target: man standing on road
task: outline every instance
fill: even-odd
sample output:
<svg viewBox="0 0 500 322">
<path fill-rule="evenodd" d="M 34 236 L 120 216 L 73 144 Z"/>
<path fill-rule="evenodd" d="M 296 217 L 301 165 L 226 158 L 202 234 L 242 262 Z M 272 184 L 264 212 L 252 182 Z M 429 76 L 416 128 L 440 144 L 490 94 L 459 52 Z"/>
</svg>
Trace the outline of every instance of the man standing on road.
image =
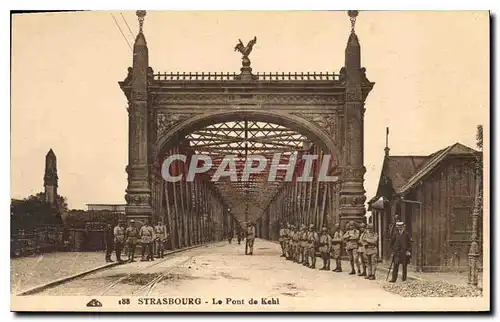
<svg viewBox="0 0 500 322">
<path fill-rule="evenodd" d="M 255 229 L 251 222 L 249 222 L 247 223 L 246 242 L 246 251 L 248 247 L 248 254 L 247 252 L 244 254 L 253 255 L 253 250 L 255 235 Z"/>
<path fill-rule="evenodd" d="M 105 259 L 106 263 L 113 262 L 111 258 L 112 253 L 114 245 L 114 239 L 113 230 L 111 224 L 106 224 L 105 229 L 104 227 L 105 246 L 106 250 L 105 251 Z"/>
<path fill-rule="evenodd" d="M 285 257 L 286 255 L 286 242 L 287 230 L 284 226 L 282 222 L 280 225 L 279 238 L 279 240 L 282 252 L 281 256 L 279 257 Z"/>
<path fill-rule="evenodd" d="M 120 220 L 117 225 L 114 229 L 114 235 L 115 251 L 118 263 L 119 262 L 121 262 L 121 252 L 124 246 L 125 240 L 125 231 L 124 227 L 123 222 L 124 221 Z"/>
<path fill-rule="evenodd" d="M 294 262 L 296 263 L 300 263 L 300 236 L 302 232 L 301 231 L 299 224 L 296 225 L 298 226 L 294 226 L 293 243 L 294 245 L 293 250 L 293 254 Z"/>
<path fill-rule="evenodd" d="M 139 233 L 140 239 L 141 237 L 142 251 L 142 256 L 141 261 L 147 261 L 149 260 L 154 261 L 153 254 L 153 249 L 154 231 L 153 227 L 149 224 L 149 219 L 145 219 L 145 223 L 141 228 Z M 146 254 L 147 251 L 147 256 Z"/>
<path fill-rule="evenodd" d="M 392 279 L 389 281 L 393 283 L 396 282 L 398 275 L 399 265 L 402 265 L 402 281 L 406 281 L 407 277 L 407 267 L 409 259 L 411 255 L 410 251 L 411 247 L 411 240 L 409 235 L 405 228 L 405 224 L 402 222 L 397 222 L 395 226 L 395 232 L 391 239 L 391 248 L 393 252 L 393 266 Z"/>
<path fill-rule="evenodd" d="M 326 227 L 321 228 L 321 234 L 319 238 L 319 250 L 321 254 L 321 256 L 323 260 L 323 267 L 319 270 L 330 270 L 330 255 L 331 243 L 332 239 L 330 235 L 329 235 Z"/>
<path fill-rule="evenodd" d="M 308 254 L 307 262 L 309 262 L 309 258 L 311 263 L 309 267 L 312 269 L 315 269 L 316 259 L 316 246 L 318 245 L 319 241 L 319 237 L 316 231 L 315 232 L 315 228 L 314 224 L 310 224 L 309 228 L 308 237 L 307 256 Z"/>
<path fill-rule="evenodd" d="M 348 229 L 343 236 L 346 241 L 346 250 L 348 254 L 350 263 L 351 269 L 350 275 L 355 275 L 356 273 L 354 263 L 356 266 L 359 273 L 360 271 L 360 266 L 358 261 L 355 262 L 355 259 L 357 259 L 357 252 L 359 236 L 359 231 L 355 227 L 355 223 L 351 220 L 348 225 Z"/>
<path fill-rule="evenodd" d="M 164 256 L 164 252 L 165 244 L 167 236 L 166 227 L 163 223 L 164 222 L 160 219 L 158 223 L 155 227 L 154 230 L 156 250 L 157 254 L 156 255 L 157 258 L 163 258 Z"/>
<path fill-rule="evenodd" d="M 378 241 L 378 234 L 373 231 L 373 225 L 369 223 L 366 227 L 366 230 L 362 236 L 362 241 L 364 241 L 365 249 L 364 254 L 365 258 L 365 262 L 368 268 L 368 273 L 365 277 L 365 279 L 375 280 L 376 269 L 377 265 L 377 257 L 378 251 L 377 247 Z"/>
<path fill-rule="evenodd" d="M 289 244 L 290 259 L 292 262 L 296 262 L 296 229 L 294 224 L 290 224 L 289 239 L 290 237 Z"/>
<path fill-rule="evenodd" d="M 241 243 L 242 236 L 242 232 L 241 232 L 240 228 L 238 228 L 237 233 L 237 237 L 238 245 L 242 244 Z"/>
<path fill-rule="evenodd" d="M 230 245 L 232 243 L 233 235 L 233 231 L 231 230 L 229 230 L 227 234 L 227 238 Z"/>
<path fill-rule="evenodd" d="M 295 262 L 300 264 L 301 263 L 301 257 L 302 249 L 301 245 L 302 241 L 301 240 L 302 238 L 303 228 L 301 225 L 297 224 L 295 231 L 295 237 L 296 241 L 295 246 Z"/>
<path fill-rule="evenodd" d="M 358 271 L 358 276 L 366 276 L 366 269 L 365 254 L 364 256 L 365 250 L 365 242 L 363 241 L 363 237 L 365 233 L 365 227 L 366 227 L 365 223 L 361 223 L 359 227 L 360 234 L 359 238 L 358 243 L 357 255 L 356 262 L 360 264 L 362 268 L 362 272 L 359 272 L 359 268 Z"/>
<path fill-rule="evenodd" d="M 130 220 L 129 225 L 126 230 L 125 233 L 125 238 L 128 250 L 128 261 L 130 262 L 134 262 L 135 252 L 138 236 L 138 232 L 136 227 L 135 226 L 135 222 L 132 218 L 132 220 Z"/>
<path fill-rule="evenodd" d="M 334 232 L 332 240 L 332 257 L 335 259 L 336 263 L 336 268 L 332 271 L 337 272 L 342 272 L 341 255 L 341 253 L 343 245 L 343 237 L 344 233 L 343 232 L 340 228 L 340 224 L 336 223 L 334 226 Z"/>
<path fill-rule="evenodd" d="M 301 228 L 300 241 L 300 253 L 301 257 L 300 264 L 301 262 L 304 266 L 309 267 L 308 256 L 308 242 L 309 232 L 306 225 L 302 224 Z"/>
</svg>

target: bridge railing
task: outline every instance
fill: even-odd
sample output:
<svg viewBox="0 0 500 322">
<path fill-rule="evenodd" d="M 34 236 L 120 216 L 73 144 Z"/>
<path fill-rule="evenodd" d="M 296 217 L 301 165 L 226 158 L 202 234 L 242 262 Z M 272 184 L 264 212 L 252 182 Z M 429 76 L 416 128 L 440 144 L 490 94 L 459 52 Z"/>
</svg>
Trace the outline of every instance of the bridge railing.
<svg viewBox="0 0 500 322">
<path fill-rule="evenodd" d="M 161 73 L 159 72 L 154 75 L 154 80 L 159 81 L 233 81 L 238 80 L 239 74 L 234 73 L 214 72 L 188 72 L 190 73 L 182 72 L 171 72 L 169 73 L 165 72 Z M 259 81 L 276 81 L 280 80 L 287 81 L 305 81 L 303 80 L 312 81 L 339 81 L 341 75 L 329 72 L 305 72 L 295 73 L 276 72 L 272 73 L 255 73 Z"/>
</svg>

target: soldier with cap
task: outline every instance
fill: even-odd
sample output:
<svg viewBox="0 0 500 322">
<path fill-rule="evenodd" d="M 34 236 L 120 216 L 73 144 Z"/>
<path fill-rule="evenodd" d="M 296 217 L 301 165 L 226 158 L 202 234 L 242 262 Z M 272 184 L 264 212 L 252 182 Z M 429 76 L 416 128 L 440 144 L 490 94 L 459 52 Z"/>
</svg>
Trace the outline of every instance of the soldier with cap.
<svg viewBox="0 0 500 322">
<path fill-rule="evenodd" d="M 375 278 L 377 263 L 378 247 L 377 249 L 378 239 L 378 234 L 373 231 L 373 225 L 371 224 L 366 225 L 366 230 L 363 234 L 361 238 L 364 243 L 364 252 L 365 262 L 368 268 L 368 272 L 365 277 L 366 279 L 375 280 Z"/>
<path fill-rule="evenodd" d="M 341 257 L 341 253 L 343 246 L 343 242 L 344 242 L 343 238 L 344 234 L 340 227 L 340 223 L 336 223 L 334 226 L 334 231 L 332 241 L 332 246 L 331 250 L 332 252 L 332 256 L 335 260 L 336 262 L 336 266 L 334 270 L 332 271 L 337 272 L 342 272 Z"/>
<path fill-rule="evenodd" d="M 154 261 L 153 254 L 153 249 L 154 231 L 153 227 L 149 224 L 149 219 L 145 219 L 145 223 L 141 228 L 139 233 L 140 239 L 141 237 L 142 251 L 142 256 L 141 261 L 150 261 L 148 260 Z"/>
<path fill-rule="evenodd" d="M 241 228 L 237 228 L 236 235 L 237 235 L 237 239 L 239 246 L 241 243 L 242 235 Z"/>
<path fill-rule="evenodd" d="M 247 246 L 246 249 L 248 248 L 248 254 L 247 252 L 244 254 L 253 255 L 253 249 L 255 237 L 255 229 L 251 222 L 249 222 L 247 223 L 246 242 Z"/>
<path fill-rule="evenodd" d="M 294 262 L 299 263 L 299 232 L 296 226 L 294 225 L 293 224 L 292 243 L 292 258 Z"/>
<path fill-rule="evenodd" d="M 331 243 L 332 239 L 330 235 L 329 235 L 326 227 L 322 227 L 321 231 L 321 235 L 319 237 L 319 251 L 323 260 L 323 267 L 319 270 L 330 270 L 330 255 Z"/>
<path fill-rule="evenodd" d="M 393 267 L 392 278 L 389 282 L 396 282 L 398 274 L 399 266 L 400 264 L 402 267 L 402 281 L 406 281 L 407 275 L 407 267 L 409 259 L 411 255 L 410 251 L 411 247 L 411 239 L 408 233 L 405 228 L 405 224 L 402 222 L 396 222 L 396 231 L 393 235 L 390 243 L 393 254 Z"/>
<path fill-rule="evenodd" d="M 104 228 L 105 244 L 105 249 L 106 247 L 105 254 L 105 261 L 108 262 L 113 262 L 111 258 L 112 253 L 114 244 L 113 230 L 112 225 L 108 223 Z"/>
<path fill-rule="evenodd" d="M 118 263 L 119 262 L 121 262 L 121 253 L 124 246 L 125 240 L 125 232 L 124 225 L 122 220 L 119 220 L 118 225 L 113 229 L 114 237 L 115 251 Z"/>
<path fill-rule="evenodd" d="M 156 251 L 157 252 L 156 257 L 158 258 L 162 258 L 164 257 L 164 253 L 165 243 L 167 238 L 167 234 L 166 227 L 163 223 L 163 220 L 160 220 L 156 226 L 154 228 L 155 241 Z"/>
<path fill-rule="evenodd" d="M 360 271 L 360 267 L 359 262 L 355 261 L 357 257 L 357 253 L 359 234 L 359 230 L 357 230 L 353 221 L 350 221 L 348 225 L 348 230 L 344 234 L 344 240 L 346 240 L 346 250 L 348 254 L 349 259 L 351 268 L 351 272 L 348 274 L 352 275 L 357 274 L 353 264 L 356 264 L 356 268 Z"/>
<path fill-rule="evenodd" d="M 229 229 L 226 236 L 229 243 L 230 245 L 232 242 L 233 237 L 234 239 L 233 231 L 234 230 Z"/>
<path fill-rule="evenodd" d="M 359 272 L 359 268 L 358 271 L 358 276 L 366 276 L 366 264 L 364 255 L 365 251 L 365 242 L 363 241 L 363 237 L 365 233 L 365 229 L 366 225 L 365 223 L 361 223 L 359 227 L 360 237 L 359 235 L 357 254 L 357 258 L 355 258 L 355 261 L 360 264 L 362 268 L 362 272 Z"/>
<path fill-rule="evenodd" d="M 291 257 L 290 245 L 291 237 L 291 225 L 288 223 L 286 224 L 284 241 L 285 245 L 285 257 L 288 261 Z"/>
<path fill-rule="evenodd" d="M 301 226 L 298 225 L 294 226 L 294 235 L 293 239 L 294 243 L 294 262 L 299 263 L 300 263 L 300 246 L 301 230 Z"/>
<path fill-rule="evenodd" d="M 302 226 L 303 228 L 301 236 L 301 262 L 304 266 L 309 267 L 308 255 L 309 245 L 309 231 L 306 225 L 304 223 Z"/>
<path fill-rule="evenodd" d="M 295 237 L 297 241 L 295 244 L 295 262 L 299 264 L 301 264 L 302 263 L 300 259 L 302 258 L 300 258 L 302 255 L 302 241 L 303 227 L 297 224 L 297 227 L 295 235 L 297 235 Z"/>
<path fill-rule="evenodd" d="M 317 232 L 316 233 L 314 224 L 310 224 L 309 228 L 308 237 L 308 244 L 307 249 L 308 257 L 307 261 L 309 262 L 310 259 L 310 267 L 311 269 L 315 269 L 316 259 L 316 248 L 319 242 L 319 236 Z"/>
<path fill-rule="evenodd" d="M 135 222 L 132 218 L 129 223 L 129 225 L 125 231 L 125 238 L 127 246 L 128 254 L 128 261 L 132 262 L 136 261 L 134 259 L 136 246 L 138 237 L 138 231 L 136 227 L 135 226 Z"/>
<path fill-rule="evenodd" d="M 279 240 L 281 248 L 282 253 L 281 253 L 280 257 L 285 257 L 286 255 L 286 237 L 287 233 L 286 228 L 281 222 L 280 227 L 279 236 Z"/>
</svg>

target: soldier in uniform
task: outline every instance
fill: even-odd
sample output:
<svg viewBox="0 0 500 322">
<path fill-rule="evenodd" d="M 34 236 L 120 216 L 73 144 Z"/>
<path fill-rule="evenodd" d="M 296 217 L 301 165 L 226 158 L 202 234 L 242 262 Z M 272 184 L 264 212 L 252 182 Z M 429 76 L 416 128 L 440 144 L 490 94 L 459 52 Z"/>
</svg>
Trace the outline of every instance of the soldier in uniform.
<svg viewBox="0 0 500 322">
<path fill-rule="evenodd" d="M 291 242 L 292 254 L 292 258 L 293 262 L 298 262 L 297 257 L 298 259 L 298 231 L 297 226 L 293 225 L 292 224 Z"/>
<path fill-rule="evenodd" d="M 300 259 L 302 249 L 301 245 L 302 233 L 302 226 L 298 225 L 297 226 L 295 229 L 295 262 L 299 264 L 302 263 Z"/>
<path fill-rule="evenodd" d="M 238 228 L 236 233 L 237 235 L 237 239 L 239 246 L 241 243 L 241 238 L 242 240 L 241 236 L 241 232 L 239 228 Z"/>
<path fill-rule="evenodd" d="M 114 244 L 113 246 L 114 241 L 113 232 L 112 226 L 110 224 L 106 224 L 105 229 L 104 227 L 105 244 L 106 248 L 105 253 L 105 261 L 108 262 L 113 262 L 111 258 L 112 253 Z"/>
<path fill-rule="evenodd" d="M 253 249 L 255 237 L 255 229 L 252 223 L 248 222 L 247 225 L 246 239 L 246 243 L 248 248 L 248 255 L 253 255 Z"/>
<path fill-rule="evenodd" d="M 286 233 L 284 239 L 285 237 L 285 258 L 288 260 L 290 260 L 291 256 L 290 244 L 291 240 L 290 238 L 291 232 L 291 225 L 288 223 L 287 223 L 285 231 Z"/>
<path fill-rule="evenodd" d="M 300 237 L 301 257 L 301 261 L 300 261 L 304 266 L 309 267 L 308 257 L 308 242 L 309 232 L 305 224 L 303 224 L 302 227 L 302 231 Z"/>
<path fill-rule="evenodd" d="M 300 245 L 301 241 L 301 228 L 298 224 L 295 228 L 295 240 L 294 238 L 295 244 L 295 252 L 294 250 L 295 257 L 295 261 L 296 263 L 300 263 L 300 254 L 301 249 Z"/>
<path fill-rule="evenodd" d="M 114 235 L 115 251 L 118 263 L 119 262 L 121 262 L 121 252 L 124 246 L 125 240 L 125 230 L 123 226 L 123 221 L 119 220 L 117 227 L 116 225 L 113 231 Z"/>
<path fill-rule="evenodd" d="M 153 249 L 154 231 L 153 227 L 149 224 L 149 219 L 146 219 L 145 223 L 141 228 L 139 233 L 140 239 L 141 237 L 142 251 L 142 256 L 141 261 L 147 261 L 149 260 L 154 261 L 153 254 Z"/>
<path fill-rule="evenodd" d="M 156 251 L 157 252 L 156 257 L 159 258 L 163 258 L 164 256 L 164 252 L 165 244 L 167 237 L 166 226 L 164 225 L 162 220 L 160 220 L 156 226 L 154 228 L 155 241 Z"/>
<path fill-rule="evenodd" d="M 348 254 L 351 267 L 351 272 L 348 274 L 353 275 L 357 273 L 354 266 L 355 263 L 359 273 L 360 267 L 359 262 L 355 261 L 357 257 L 357 252 L 359 235 L 359 231 L 355 227 L 355 223 L 351 220 L 348 225 L 348 230 L 345 232 L 343 237 L 346 242 L 346 250 Z"/>
<path fill-rule="evenodd" d="M 377 265 L 377 261 L 378 247 L 377 248 L 378 240 L 378 234 L 373 231 L 373 225 L 369 223 L 366 227 L 366 231 L 362 235 L 361 239 L 364 243 L 364 247 L 365 249 L 364 254 L 365 258 L 365 262 L 368 268 L 368 272 L 364 279 L 375 280 L 376 269 Z"/>
<path fill-rule="evenodd" d="M 286 249 L 285 242 L 286 234 L 286 229 L 283 224 L 280 224 L 279 239 L 280 244 L 282 252 L 282 253 L 280 257 L 285 257 L 286 255 Z"/>
<path fill-rule="evenodd" d="M 393 235 L 391 239 L 391 247 L 393 254 L 393 267 L 392 278 L 389 282 L 396 282 L 398 274 L 399 265 L 402 265 L 402 281 L 406 281 L 407 275 L 407 267 L 409 259 L 411 255 L 410 251 L 411 247 L 411 240 L 409 235 L 405 228 L 405 224 L 402 222 L 397 222 L 395 228 L 396 226 L 396 231 Z"/>
<path fill-rule="evenodd" d="M 134 262 L 135 251 L 138 237 L 138 232 L 136 227 L 135 226 L 135 222 L 132 218 L 132 220 L 130 220 L 129 225 L 125 231 L 125 238 L 128 250 L 128 259 L 130 262 Z"/>
<path fill-rule="evenodd" d="M 322 227 L 321 231 L 321 235 L 319 237 L 319 251 L 323 260 L 323 267 L 319 270 L 330 270 L 330 257 L 331 243 L 332 239 L 330 235 L 329 235 L 326 227 Z"/>
<path fill-rule="evenodd" d="M 365 254 L 364 256 L 365 250 L 365 243 L 363 240 L 363 236 L 365 233 L 365 227 L 366 227 L 365 223 L 361 223 L 359 227 L 360 237 L 359 235 L 357 254 L 356 262 L 359 263 L 362 268 L 362 272 L 359 272 L 359 268 L 358 271 L 358 276 L 366 276 L 366 269 Z"/>
<path fill-rule="evenodd" d="M 315 228 L 314 224 L 310 224 L 309 228 L 308 237 L 308 247 L 307 251 L 308 255 L 308 260 L 310 259 L 311 264 L 310 265 L 310 269 L 315 269 L 316 259 L 316 246 L 317 246 L 319 242 L 319 238 L 318 234 L 315 230 Z"/>
<path fill-rule="evenodd" d="M 299 259 L 298 261 L 299 255 L 299 232 L 296 226 L 294 224 L 293 228 L 292 239 L 292 253 L 293 253 L 292 257 L 294 262 L 299 263 Z"/>
<path fill-rule="evenodd" d="M 332 257 L 335 259 L 336 263 L 336 268 L 332 271 L 337 272 L 342 272 L 341 259 L 341 252 L 343 245 L 343 237 L 344 233 L 343 232 L 340 228 L 340 224 L 336 223 L 334 226 L 334 231 L 332 241 Z"/>
</svg>

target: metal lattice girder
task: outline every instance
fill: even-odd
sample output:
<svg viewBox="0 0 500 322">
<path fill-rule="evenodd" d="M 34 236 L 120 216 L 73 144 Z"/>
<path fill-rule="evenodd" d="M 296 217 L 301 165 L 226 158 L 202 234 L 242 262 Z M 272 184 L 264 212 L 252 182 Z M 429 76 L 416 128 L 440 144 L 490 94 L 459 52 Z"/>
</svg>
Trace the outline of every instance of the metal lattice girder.
<svg viewBox="0 0 500 322">
<path fill-rule="evenodd" d="M 234 155 L 235 170 L 238 181 L 232 182 L 229 177 L 222 177 L 213 183 L 226 203 L 235 215 L 244 217 L 245 213 L 261 214 L 269 202 L 275 197 L 283 183 L 287 171 L 277 171 L 275 181 L 268 181 L 269 173 L 275 153 L 281 153 L 278 164 L 287 165 L 292 154 L 302 151 L 308 140 L 304 135 L 277 124 L 243 120 L 214 124 L 193 132 L 186 137 L 194 153 L 210 156 L 212 160 L 212 167 L 205 174 L 211 178 L 226 155 Z M 259 155 L 265 157 L 267 161 L 265 168 L 260 173 L 251 175 L 247 180 L 243 181 L 242 175 L 248 158 L 254 155 Z M 285 170 L 286 166 L 280 166 L 278 170 Z"/>
</svg>

